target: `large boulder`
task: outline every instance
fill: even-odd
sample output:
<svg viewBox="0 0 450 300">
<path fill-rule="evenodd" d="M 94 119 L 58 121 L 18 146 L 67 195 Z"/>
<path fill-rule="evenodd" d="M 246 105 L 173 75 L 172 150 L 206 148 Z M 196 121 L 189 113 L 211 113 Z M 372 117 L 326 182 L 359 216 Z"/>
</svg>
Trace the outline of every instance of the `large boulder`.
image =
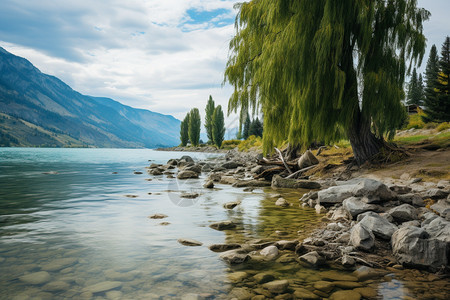
<svg viewBox="0 0 450 300">
<path fill-rule="evenodd" d="M 301 169 L 318 164 L 319 162 L 318 160 L 310 150 L 308 150 L 299 158 L 298 162 L 298 166 L 300 170 Z"/>
<path fill-rule="evenodd" d="M 272 188 L 291 188 L 296 189 L 300 188 L 305 189 L 319 189 L 321 186 L 318 182 L 306 180 L 298 180 L 294 179 L 284 178 L 278 175 L 274 175 L 272 179 L 272 183 L 271 184 Z"/>
<path fill-rule="evenodd" d="M 187 155 L 183 155 L 179 160 L 180 161 L 184 161 L 189 163 L 193 163 L 194 161 L 191 157 Z"/>
<path fill-rule="evenodd" d="M 344 200 L 354 195 L 352 190 L 354 186 L 352 185 L 343 185 L 341 186 L 334 186 L 318 192 L 318 202 L 321 204 L 327 204 L 332 205 L 330 204 L 340 203 Z"/>
<path fill-rule="evenodd" d="M 177 176 L 178 179 L 182 179 L 197 178 L 199 177 L 199 174 L 193 171 L 180 171 Z"/>
<path fill-rule="evenodd" d="M 326 262 L 325 258 L 315 251 L 314 251 L 307 253 L 299 257 L 300 261 L 307 263 L 309 266 L 316 267 L 320 266 L 325 264 Z"/>
<path fill-rule="evenodd" d="M 390 240 L 393 233 L 399 228 L 393 224 L 383 217 L 378 215 L 379 214 L 368 214 L 361 220 L 359 224 L 368 230 L 372 232 L 375 236 L 386 240 Z"/>
<path fill-rule="evenodd" d="M 448 199 L 443 199 L 441 200 L 440 200 L 436 203 L 432 205 L 431 206 L 430 208 L 436 212 L 443 218 L 449 221 L 450 221 L 450 201 L 446 200 Z"/>
<path fill-rule="evenodd" d="M 418 212 L 416 208 L 409 204 L 402 204 L 402 205 L 395 207 L 391 209 L 387 212 L 387 215 L 391 216 L 395 221 L 400 223 L 408 221 L 410 221 L 418 219 Z"/>
<path fill-rule="evenodd" d="M 397 198 L 400 202 L 422 207 L 426 205 L 425 204 L 422 197 L 416 194 L 411 193 L 407 193 L 409 194 L 397 195 Z"/>
<path fill-rule="evenodd" d="M 353 197 L 352 197 L 345 199 L 343 202 L 343 206 L 346 211 L 354 218 L 358 215 L 367 211 L 373 211 L 377 209 L 377 206 L 372 204 L 368 204 L 361 201 L 361 198 Z"/>
<path fill-rule="evenodd" d="M 350 241 L 353 246 L 361 250 L 363 250 L 368 251 L 372 249 L 375 243 L 375 238 L 373 233 L 364 227 L 359 223 L 358 222 L 351 230 L 350 237 Z"/>
<path fill-rule="evenodd" d="M 428 268 L 434 271 L 444 266 L 448 265 L 448 253 L 446 245 L 444 241 L 431 237 L 423 228 L 413 227 L 402 227 L 393 234 L 391 241 L 393 252 L 399 262 L 404 265 L 411 267 Z"/>
<path fill-rule="evenodd" d="M 432 220 L 428 224 L 422 225 L 423 229 L 425 229 L 430 235 L 430 236 L 446 243 L 448 251 L 450 252 L 450 222 L 440 217 L 437 217 Z"/>
<path fill-rule="evenodd" d="M 199 174 L 202 172 L 202 166 L 199 164 L 195 164 L 191 166 L 189 166 L 183 169 L 185 171 L 192 171 Z"/>
</svg>

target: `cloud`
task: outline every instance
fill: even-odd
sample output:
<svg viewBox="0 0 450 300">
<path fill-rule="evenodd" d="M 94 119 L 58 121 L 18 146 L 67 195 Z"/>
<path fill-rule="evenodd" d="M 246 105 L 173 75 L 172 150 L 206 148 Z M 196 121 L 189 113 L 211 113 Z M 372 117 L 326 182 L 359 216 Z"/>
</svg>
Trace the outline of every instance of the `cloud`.
<svg viewBox="0 0 450 300">
<path fill-rule="evenodd" d="M 0 45 L 14 54 L 25 57 L 45 73 L 59 77 L 74 89 L 84 94 L 110 97 L 128 105 L 174 115 L 178 118 L 183 118 L 185 113 L 196 105 L 203 113 L 209 94 L 225 108 L 231 92 L 231 87 L 221 88 L 228 49 L 228 44 L 233 34 L 235 12 L 232 7 L 235 1 L 225 0 L 136 0 L 126 1 L 116 0 L 90 1 L 86 0 L 70 1 L 43 0 L 39 1 L 19 0 L 1 0 L 0 5 Z"/>
</svg>

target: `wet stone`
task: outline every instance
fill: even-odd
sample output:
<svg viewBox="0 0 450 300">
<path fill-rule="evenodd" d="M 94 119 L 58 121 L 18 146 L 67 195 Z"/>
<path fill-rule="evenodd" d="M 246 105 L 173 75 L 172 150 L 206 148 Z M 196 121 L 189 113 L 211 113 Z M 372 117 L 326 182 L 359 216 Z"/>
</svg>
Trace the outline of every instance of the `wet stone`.
<svg viewBox="0 0 450 300">
<path fill-rule="evenodd" d="M 117 281 L 106 281 L 91 285 L 83 289 L 86 292 L 96 293 L 109 291 L 110 290 L 115 289 L 121 286 L 122 284 L 121 282 Z"/>
<path fill-rule="evenodd" d="M 113 300 L 117 299 L 121 299 L 122 297 L 122 292 L 118 291 L 110 291 L 106 293 L 107 300 L 108 299 Z"/>
<path fill-rule="evenodd" d="M 261 284 L 269 282 L 274 280 L 275 278 L 275 276 L 269 273 L 259 273 L 255 275 L 254 275 L 253 279 L 259 284 Z"/>
<path fill-rule="evenodd" d="M 359 300 L 361 299 L 361 295 L 358 292 L 346 290 L 343 290 L 335 292 L 330 296 L 329 300 Z"/>
<path fill-rule="evenodd" d="M 68 282 L 60 281 L 56 281 L 48 283 L 41 288 L 44 289 L 42 290 L 51 292 L 68 290 L 70 288 L 70 284 L 66 283 Z"/>
<path fill-rule="evenodd" d="M 233 282 L 240 282 L 244 279 L 250 276 L 249 275 L 249 274 L 243 271 L 238 271 L 240 272 L 235 272 L 228 274 L 228 279 Z"/>
<path fill-rule="evenodd" d="M 306 289 L 302 288 L 297 288 L 296 290 L 295 288 L 294 296 L 298 299 L 309 299 L 313 300 L 315 299 L 319 299 L 321 298 L 312 292 Z"/>
<path fill-rule="evenodd" d="M 271 292 L 277 294 L 281 294 L 287 291 L 287 289 L 289 285 L 289 281 L 287 280 L 277 280 L 269 282 L 263 284 L 263 287 L 267 289 Z"/>
<path fill-rule="evenodd" d="M 334 281 L 335 286 L 344 289 L 350 289 L 359 288 L 363 286 L 360 283 L 351 281 Z"/>
<path fill-rule="evenodd" d="M 377 295 L 378 295 L 376 290 L 370 287 L 360 287 L 362 288 L 358 288 L 354 289 L 354 291 L 359 293 L 362 297 L 370 299 L 373 298 L 377 297 Z"/>
<path fill-rule="evenodd" d="M 218 222 L 210 224 L 209 227 L 213 229 L 221 231 L 222 230 L 232 229 L 236 227 L 236 226 L 232 221 L 228 220 L 226 221 Z"/>
<path fill-rule="evenodd" d="M 182 238 L 177 240 L 178 242 L 179 243 L 185 246 L 202 246 L 203 244 L 204 243 L 191 239 L 184 239 Z"/>
<path fill-rule="evenodd" d="M 332 281 L 350 281 L 354 282 L 358 281 L 358 278 L 355 276 L 342 273 L 334 271 L 327 271 L 319 273 L 319 275 L 322 279 Z"/>
<path fill-rule="evenodd" d="M 334 284 L 333 282 L 325 281 L 317 281 L 319 282 L 315 282 L 313 286 L 314 286 L 314 288 L 318 290 L 323 292 L 328 293 L 334 288 Z"/>
<path fill-rule="evenodd" d="M 239 244 L 234 243 L 230 244 L 213 244 L 208 247 L 211 251 L 216 252 L 222 252 L 237 249 L 241 247 L 241 245 Z"/>
<path fill-rule="evenodd" d="M 160 219 L 167 218 L 168 216 L 164 214 L 157 213 L 157 214 L 152 215 L 147 218 L 154 219 Z"/>
<path fill-rule="evenodd" d="M 43 265 L 41 268 L 42 270 L 47 271 L 56 271 L 61 270 L 74 264 L 79 260 L 76 258 L 63 258 L 61 259 L 56 259 L 47 264 Z"/>
<path fill-rule="evenodd" d="M 20 282 L 21 281 L 27 284 L 38 285 L 40 285 L 46 283 L 50 281 L 51 277 L 49 273 L 45 271 L 39 271 L 41 272 L 37 272 L 24 275 L 20 277 L 19 276 Z"/>
</svg>

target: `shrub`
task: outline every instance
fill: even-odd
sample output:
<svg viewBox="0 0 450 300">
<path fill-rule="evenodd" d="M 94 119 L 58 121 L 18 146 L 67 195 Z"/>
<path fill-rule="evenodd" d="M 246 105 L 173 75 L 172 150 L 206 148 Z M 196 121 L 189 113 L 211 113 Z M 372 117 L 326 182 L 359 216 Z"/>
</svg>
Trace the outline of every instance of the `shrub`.
<svg viewBox="0 0 450 300">
<path fill-rule="evenodd" d="M 233 149 L 239 146 L 242 141 L 240 140 L 235 139 L 233 140 L 226 140 L 222 142 L 222 149 Z"/>
<path fill-rule="evenodd" d="M 239 151 L 248 151 L 252 149 L 253 148 L 260 150 L 262 149 L 262 139 L 261 137 L 257 137 L 253 135 L 251 135 L 248 139 L 241 142 L 238 147 Z"/>
<path fill-rule="evenodd" d="M 438 123 L 432 122 L 428 123 L 426 123 L 424 127 L 424 129 L 435 129 L 438 125 Z"/>
<path fill-rule="evenodd" d="M 442 122 L 444 123 L 440 123 L 436 128 L 439 132 L 442 131 L 447 130 L 445 129 L 450 129 L 450 122 Z"/>
</svg>

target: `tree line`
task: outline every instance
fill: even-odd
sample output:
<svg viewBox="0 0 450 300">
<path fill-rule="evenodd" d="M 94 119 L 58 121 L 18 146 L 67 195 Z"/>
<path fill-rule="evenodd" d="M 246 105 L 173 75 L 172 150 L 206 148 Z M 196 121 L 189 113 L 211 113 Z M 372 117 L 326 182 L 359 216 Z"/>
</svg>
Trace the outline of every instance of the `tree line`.
<svg viewBox="0 0 450 300">
<path fill-rule="evenodd" d="M 224 114 L 221 105 L 216 106 L 211 95 L 210 94 L 205 110 L 205 122 L 204 126 L 206 130 L 208 139 L 208 144 L 213 144 L 217 147 L 220 148 L 224 139 L 225 131 Z M 181 146 L 186 146 L 189 142 L 194 146 L 198 146 L 200 143 L 201 119 L 198 108 L 193 108 L 185 117 L 181 123 L 180 128 L 180 134 Z"/>
</svg>

